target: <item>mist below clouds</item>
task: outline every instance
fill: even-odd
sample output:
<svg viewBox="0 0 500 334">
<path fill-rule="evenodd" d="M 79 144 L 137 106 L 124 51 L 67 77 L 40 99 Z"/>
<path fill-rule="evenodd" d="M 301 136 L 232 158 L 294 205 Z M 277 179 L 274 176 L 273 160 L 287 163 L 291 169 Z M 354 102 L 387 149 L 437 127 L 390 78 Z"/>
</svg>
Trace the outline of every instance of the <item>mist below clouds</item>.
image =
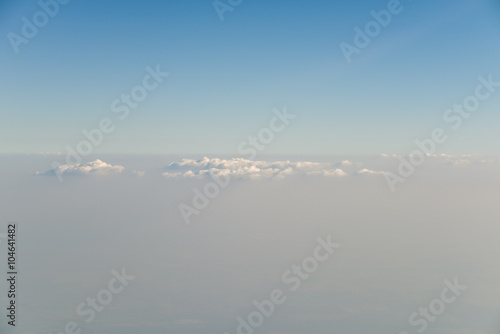
<svg viewBox="0 0 500 334">
<path fill-rule="evenodd" d="M 179 210 L 179 204 L 192 205 L 195 188 L 202 191 L 211 178 L 167 178 L 162 175 L 166 167 L 187 157 L 167 156 L 112 155 L 95 157 L 111 165 L 124 167 L 123 172 L 106 175 L 66 175 L 60 184 L 55 176 L 41 174 L 51 168 L 51 162 L 62 157 L 50 155 L 2 155 L 0 159 L 0 207 L 2 215 L 1 233 L 5 233 L 7 222 L 19 223 L 19 311 L 17 331 L 24 333 L 60 333 L 68 321 L 75 321 L 85 333 L 127 334 L 148 333 L 232 334 L 237 332 L 237 317 L 246 318 L 255 308 L 251 303 L 268 298 L 273 289 L 283 289 L 288 299 L 254 332 L 266 334 L 384 333 L 417 333 L 418 327 L 409 325 L 409 316 L 440 296 L 445 279 L 458 281 L 469 288 L 434 321 L 429 323 L 425 333 L 447 334 L 496 333 L 500 327 L 500 302 L 497 295 L 500 272 L 498 262 L 500 228 L 498 158 L 471 157 L 467 163 L 443 157 L 429 160 L 392 193 L 381 174 L 356 173 L 362 170 L 397 171 L 397 161 L 387 157 L 264 157 L 266 161 L 313 161 L 344 170 L 347 175 L 340 177 L 296 174 L 279 180 L 233 177 L 227 187 L 186 224 Z M 295 290 L 282 281 L 282 274 L 312 254 L 318 239 L 330 235 L 342 246 Z M 123 268 L 136 278 L 87 324 L 75 311 L 77 306 L 107 286 L 112 270 Z M 6 255 L 5 243 L 1 243 L 2 254 Z M 6 286 L 3 280 L 0 287 L 5 292 Z M 11 330 L 2 325 L 2 332 Z"/>
</svg>

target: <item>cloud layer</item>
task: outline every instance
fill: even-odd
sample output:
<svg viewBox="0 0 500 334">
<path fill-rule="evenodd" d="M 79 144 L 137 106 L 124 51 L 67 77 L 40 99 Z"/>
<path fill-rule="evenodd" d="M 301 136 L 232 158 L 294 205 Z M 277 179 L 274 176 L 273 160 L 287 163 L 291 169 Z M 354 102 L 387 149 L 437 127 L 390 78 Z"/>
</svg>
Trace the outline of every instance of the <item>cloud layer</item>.
<svg viewBox="0 0 500 334">
<path fill-rule="evenodd" d="M 180 179 L 201 178 L 212 175 L 217 176 L 230 176 L 235 178 L 255 180 L 279 180 L 290 176 L 338 178 L 349 176 L 383 176 L 389 172 L 396 172 L 402 161 L 415 161 L 423 158 L 425 164 L 432 166 L 453 166 L 460 167 L 469 165 L 474 166 L 496 164 L 500 162 L 499 158 L 489 158 L 478 155 L 427 154 L 423 157 L 393 154 L 381 154 L 376 157 L 357 159 L 353 161 L 340 159 L 335 162 L 287 161 L 255 161 L 242 158 L 234 158 L 226 159 L 205 157 L 199 160 L 186 158 L 169 164 L 163 168 L 162 175 L 168 179 Z M 124 166 L 110 164 L 98 159 L 89 162 L 77 164 L 59 164 L 53 168 L 43 173 L 35 172 L 39 175 L 100 175 L 119 174 L 126 170 Z M 139 177 L 144 175 L 145 171 L 130 170 L 129 174 Z"/>
<path fill-rule="evenodd" d="M 48 171 L 41 174 L 42 175 L 63 175 L 61 174 L 70 175 L 99 175 L 118 174 L 122 172 L 125 168 L 119 165 L 112 165 L 102 161 L 98 159 L 90 162 L 78 164 L 68 164 L 60 165 Z"/>
<path fill-rule="evenodd" d="M 341 168 L 331 168 L 330 164 L 305 161 L 294 162 L 288 161 L 254 161 L 241 158 L 225 159 L 211 158 L 205 157 L 199 160 L 189 159 L 182 159 L 180 162 L 172 163 L 165 167 L 164 177 L 169 178 L 200 178 L 208 175 L 221 176 L 228 176 L 252 179 L 269 179 L 278 180 L 286 177 L 295 175 L 304 176 L 314 176 L 341 177 L 347 175 Z"/>
</svg>

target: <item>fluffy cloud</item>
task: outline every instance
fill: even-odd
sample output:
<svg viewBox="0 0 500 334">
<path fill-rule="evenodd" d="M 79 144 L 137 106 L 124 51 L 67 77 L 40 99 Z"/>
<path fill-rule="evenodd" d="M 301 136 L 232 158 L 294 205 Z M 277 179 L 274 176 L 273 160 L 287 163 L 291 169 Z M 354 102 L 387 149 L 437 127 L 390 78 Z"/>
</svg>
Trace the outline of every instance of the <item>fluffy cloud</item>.
<svg viewBox="0 0 500 334">
<path fill-rule="evenodd" d="M 356 174 L 361 175 L 384 175 L 385 172 L 381 171 L 375 171 L 368 169 L 364 168 L 356 172 Z"/>
<path fill-rule="evenodd" d="M 63 175 L 61 174 L 70 175 L 99 175 L 114 174 L 121 173 L 125 168 L 122 166 L 116 165 L 112 165 L 98 159 L 93 161 L 85 163 L 77 164 L 70 164 L 60 165 L 46 172 L 42 173 L 36 173 L 43 175 Z"/>
<path fill-rule="evenodd" d="M 325 177 L 330 178 L 362 175 L 367 176 L 381 176 L 389 170 L 393 170 L 401 163 L 401 159 L 408 160 L 409 156 L 393 154 L 381 154 L 374 158 L 363 158 L 352 160 L 339 160 L 335 162 L 287 161 L 256 161 L 239 158 L 222 159 L 218 158 L 186 159 L 171 163 L 164 168 L 162 175 L 166 178 L 172 179 L 201 178 L 212 175 L 217 176 L 230 176 L 236 178 L 258 180 L 268 179 L 273 180 L 280 180 L 291 176 L 310 177 Z M 42 173 L 35 174 L 44 175 L 97 175 L 122 173 L 126 169 L 122 166 L 109 164 L 98 159 L 90 162 L 78 164 L 64 164 Z M 494 164 L 500 163 L 499 158 L 488 158 L 475 155 L 425 154 L 425 162 L 435 166 L 442 165 L 456 166 Z M 129 174 L 140 178 L 145 175 L 145 171 L 131 170 Z"/>
<path fill-rule="evenodd" d="M 342 160 L 342 161 L 336 164 L 336 166 L 342 167 L 351 166 L 355 163 L 354 162 L 347 160 Z"/>
<path fill-rule="evenodd" d="M 207 175 L 224 176 L 228 176 L 253 179 L 272 179 L 277 180 L 294 175 L 302 175 L 343 176 L 346 174 L 340 169 L 329 169 L 329 164 L 304 161 L 299 162 L 281 161 L 254 161 L 241 158 L 225 159 L 211 158 L 205 157 L 199 160 L 189 159 L 184 159 L 179 162 L 172 163 L 165 167 L 164 177 L 169 178 L 199 178 Z"/>
</svg>

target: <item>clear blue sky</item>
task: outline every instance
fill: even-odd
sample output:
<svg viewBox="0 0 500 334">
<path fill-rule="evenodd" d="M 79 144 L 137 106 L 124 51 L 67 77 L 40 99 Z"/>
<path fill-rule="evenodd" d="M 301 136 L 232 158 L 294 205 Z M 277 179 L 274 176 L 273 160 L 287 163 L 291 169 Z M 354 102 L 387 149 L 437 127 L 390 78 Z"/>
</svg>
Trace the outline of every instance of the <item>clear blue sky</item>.
<svg viewBox="0 0 500 334">
<path fill-rule="evenodd" d="M 30 19 L 40 8 L 36 1 L 4 0 L 0 6 L 1 57 L 0 68 L 0 153 L 30 153 L 65 150 L 66 145 L 75 145 L 83 138 L 81 130 L 95 128 L 103 117 L 116 118 L 110 109 L 111 102 L 142 82 L 146 66 L 158 65 L 171 74 L 126 120 L 116 122 L 116 130 L 106 137 L 94 153 L 236 153 L 237 144 L 267 125 L 272 116 L 272 109 L 285 107 L 298 118 L 266 148 L 266 153 L 303 154 L 346 154 L 407 153 L 413 149 L 413 140 L 427 135 L 434 127 L 443 125 L 442 116 L 446 109 L 473 92 L 479 75 L 493 74 L 500 81 L 498 62 L 500 51 L 500 5 L 490 0 L 446 1 L 401 0 L 403 9 L 348 65 L 338 45 L 343 42 L 353 43 L 355 25 L 361 27 L 371 20 L 370 11 L 385 9 L 388 1 L 283 1 L 245 0 L 221 21 L 209 0 L 177 1 L 74 0 L 60 7 L 58 12 L 16 55 L 7 36 L 10 31 L 20 35 L 23 15 Z M 500 91 L 484 103 L 439 150 L 448 153 L 498 153 L 498 131 Z"/>
</svg>

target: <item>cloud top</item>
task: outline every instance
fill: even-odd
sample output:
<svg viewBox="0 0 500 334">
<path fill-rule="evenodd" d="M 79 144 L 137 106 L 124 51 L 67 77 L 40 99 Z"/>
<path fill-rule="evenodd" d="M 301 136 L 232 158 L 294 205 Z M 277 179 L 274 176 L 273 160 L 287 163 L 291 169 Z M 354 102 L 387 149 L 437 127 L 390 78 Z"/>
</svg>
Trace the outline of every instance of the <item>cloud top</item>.
<svg viewBox="0 0 500 334">
<path fill-rule="evenodd" d="M 328 164 L 306 161 L 293 162 L 289 161 L 254 161 L 241 158 L 226 159 L 212 158 L 205 157 L 199 160 L 189 159 L 183 159 L 179 162 L 172 163 L 165 167 L 163 176 L 167 178 L 200 178 L 208 175 L 221 176 L 228 176 L 252 179 L 271 179 L 278 180 L 293 175 L 306 176 L 310 175 L 335 176 L 343 176 L 346 174 L 340 169 L 330 169 Z"/>
<path fill-rule="evenodd" d="M 122 172 L 125 168 L 119 165 L 112 165 L 98 159 L 90 162 L 77 164 L 66 164 L 57 166 L 43 173 L 38 173 L 36 174 L 47 175 L 97 175 L 118 174 Z"/>
</svg>

